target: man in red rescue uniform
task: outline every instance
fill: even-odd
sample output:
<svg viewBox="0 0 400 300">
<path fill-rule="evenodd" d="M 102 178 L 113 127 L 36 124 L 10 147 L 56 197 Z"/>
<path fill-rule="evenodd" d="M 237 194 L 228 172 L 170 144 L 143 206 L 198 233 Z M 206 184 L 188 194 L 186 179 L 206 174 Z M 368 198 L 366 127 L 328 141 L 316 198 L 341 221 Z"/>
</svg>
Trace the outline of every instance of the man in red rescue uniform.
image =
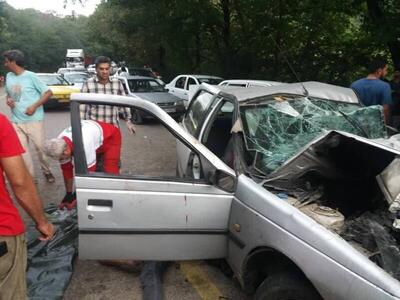
<svg viewBox="0 0 400 300">
<path fill-rule="evenodd" d="M 25 165 L 22 155 L 24 150 L 12 125 L 4 115 L 0 114 L 0 299 L 5 300 L 12 300 L 27 299 L 26 277 L 27 255 L 27 251 L 24 232 L 25 230 L 23 221 L 17 209 L 14 205 L 6 187 L 4 173 L 8 180 L 18 202 L 34 221 L 37 229 L 42 235 L 39 239 L 43 241 L 51 239 L 54 233 L 54 227 L 46 218 L 43 211 L 42 203 L 33 180 Z"/>
<path fill-rule="evenodd" d="M 105 173 L 119 174 L 119 165 L 121 149 L 121 134 L 119 128 L 111 124 L 98 121 L 88 120 L 82 120 L 81 123 L 83 143 L 88 170 L 93 172 L 96 171 L 97 160 L 96 157 L 99 153 L 103 155 L 103 168 Z M 58 207 L 63 208 L 72 209 L 76 204 L 76 196 L 73 190 L 73 169 L 72 158 L 74 151 L 74 147 L 72 139 L 72 133 L 71 126 L 59 134 L 57 138 L 45 141 L 44 148 L 45 153 L 49 156 L 60 161 L 62 171 L 66 190 L 66 195 Z"/>
</svg>

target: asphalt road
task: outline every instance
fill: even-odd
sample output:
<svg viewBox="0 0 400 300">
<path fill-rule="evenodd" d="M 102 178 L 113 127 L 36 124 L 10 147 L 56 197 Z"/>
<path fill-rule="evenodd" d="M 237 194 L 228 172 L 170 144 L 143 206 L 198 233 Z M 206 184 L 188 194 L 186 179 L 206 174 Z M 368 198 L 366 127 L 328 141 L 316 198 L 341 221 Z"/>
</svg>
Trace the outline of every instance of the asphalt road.
<svg viewBox="0 0 400 300">
<path fill-rule="evenodd" d="M 223 274 L 218 262 L 199 261 L 201 262 L 174 262 L 169 264 L 163 276 L 163 290 L 165 299 L 183 299 L 187 300 L 204 299 L 210 300 L 217 299 L 249 299 L 241 292 L 237 282 L 231 276 Z M 122 172 L 149 175 L 161 174 L 174 176 L 175 172 L 176 161 L 175 154 L 175 139 L 159 124 L 151 120 L 144 125 L 137 126 L 137 133 L 133 135 L 128 134 L 125 127 L 122 128 L 123 138 Z M 74 274 L 63 299 L 142 299 L 142 292 L 138 274 L 121 270 L 117 268 L 100 265 L 97 261 L 85 261 L 77 259 L 74 264 Z M 46 182 L 39 169 L 37 160 L 33 154 L 38 189 L 45 206 L 51 203 L 59 203 L 65 192 L 58 162 L 52 161 L 52 170 L 56 178 L 56 182 L 52 184 Z M 47 111 L 45 115 L 46 138 L 56 137 L 62 130 L 70 125 L 69 109 Z M 0 88 L 0 112 L 9 116 L 9 110 L 5 103 L 4 90 Z M 21 211 L 24 216 L 24 220 L 28 222 L 29 218 Z"/>
</svg>

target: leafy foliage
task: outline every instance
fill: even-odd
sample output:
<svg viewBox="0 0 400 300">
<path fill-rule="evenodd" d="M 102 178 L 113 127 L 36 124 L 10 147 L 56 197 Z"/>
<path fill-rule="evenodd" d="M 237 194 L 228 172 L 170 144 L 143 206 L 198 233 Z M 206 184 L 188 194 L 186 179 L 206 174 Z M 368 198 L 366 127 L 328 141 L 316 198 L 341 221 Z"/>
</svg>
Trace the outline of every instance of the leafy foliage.
<svg viewBox="0 0 400 300">
<path fill-rule="evenodd" d="M 61 65 L 67 48 L 82 48 L 94 57 L 98 55 L 106 55 L 117 61 L 125 61 L 129 64 L 140 66 L 148 64 L 161 73 L 166 80 L 180 73 L 206 73 L 231 78 L 248 78 L 283 81 L 314 80 L 345 85 L 365 74 L 364 64 L 371 56 L 382 55 L 392 60 L 394 66 L 400 69 L 400 25 L 399 21 L 400 5 L 399 0 L 300 0 L 160 0 L 156 1 L 140 0 L 103 0 L 92 16 L 73 19 L 56 17 L 30 10 L 16 11 L 7 6 L 0 14 L 0 20 L 5 26 L 0 27 L 0 49 L 19 48 L 29 54 L 29 65 L 33 70 L 52 71 Z"/>
</svg>

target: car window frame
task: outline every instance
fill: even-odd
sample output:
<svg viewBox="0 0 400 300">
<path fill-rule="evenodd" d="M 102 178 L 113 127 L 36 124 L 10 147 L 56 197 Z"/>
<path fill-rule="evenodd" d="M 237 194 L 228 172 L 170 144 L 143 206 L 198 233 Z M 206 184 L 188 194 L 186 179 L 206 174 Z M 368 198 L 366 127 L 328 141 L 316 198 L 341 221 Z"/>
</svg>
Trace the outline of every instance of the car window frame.
<svg viewBox="0 0 400 300">
<path fill-rule="evenodd" d="M 187 90 L 189 90 L 189 86 L 190 86 L 189 82 L 191 78 L 194 82 L 194 85 L 198 85 L 199 84 L 197 80 L 193 77 L 192 76 L 188 76 L 186 81 L 185 88 Z"/>
<path fill-rule="evenodd" d="M 75 176 L 95 178 L 116 178 L 120 179 L 164 181 L 172 181 L 181 182 L 196 183 L 212 185 L 205 177 L 198 179 L 187 177 L 182 178 L 178 177 L 169 177 L 155 176 L 139 175 L 117 174 L 98 172 L 89 172 L 87 168 L 87 164 L 84 150 L 81 126 L 81 121 L 79 113 L 79 105 L 84 104 L 92 104 L 88 101 L 80 102 L 82 101 L 73 101 L 71 104 L 71 123 L 75 154 L 74 155 L 74 160 Z M 142 108 L 139 108 L 130 104 L 129 109 L 138 109 L 142 110 L 148 114 L 151 115 L 167 129 L 172 135 L 189 149 L 193 155 L 197 155 L 200 159 L 202 167 L 202 173 L 204 168 L 204 161 L 208 164 L 217 169 L 215 165 L 206 157 L 197 151 L 191 144 L 180 138 L 179 134 L 173 130 L 170 126 L 149 111 Z M 118 105 L 108 102 L 103 105 L 111 105 L 121 107 L 128 107 L 125 105 Z"/>
<path fill-rule="evenodd" d="M 181 76 L 179 77 L 175 80 L 174 87 L 175 88 L 179 89 L 184 90 L 186 85 L 187 79 L 187 77 L 185 76 Z M 178 87 L 177 84 L 179 80 L 180 80 L 183 79 L 184 83 L 183 81 L 183 85 L 182 87 Z"/>
<path fill-rule="evenodd" d="M 204 146 L 204 140 L 205 136 L 209 137 L 208 136 L 212 123 L 216 120 L 216 116 L 219 111 L 227 101 L 233 105 L 232 118 L 232 128 L 236 121 L 237 111 L 238 106 L 236 102 L 236 101 L 222 97 L 218 99 L 218 96 L 214 101 L 214 105 L 211 105 L 211 109 L 206 119 L 204 120 L 203 125 L 200 131 L 198 139 Z"/>
<path fill-rule="evenodd" d="M 186 111 L 182 120 L 182 124 L 184 124 L 184 127 L 187 132 L 196 138 L 198 138 L 199 135 L 204 122 L 213 106 L 212 105 L 215 101 L 216 98 L 219 97 L 217 94 L 214 94 L 209 91 L 205 90 L 199 90 L 199 91 L 195 96 L 192 101 L 190 101 L 189 105 Z M 203 115 L 204 115 L 199 122 L 197 127 L 193 133 L 191 132 L 186 124 L 185 119 L 188 118 L 190 111 L 194 104 L 196 99 L 197 99 L 201 92 L 204 92 L 209 94 L 212 95 L 211 99 L 207 108 L 204 112 Z"/>
</svg>

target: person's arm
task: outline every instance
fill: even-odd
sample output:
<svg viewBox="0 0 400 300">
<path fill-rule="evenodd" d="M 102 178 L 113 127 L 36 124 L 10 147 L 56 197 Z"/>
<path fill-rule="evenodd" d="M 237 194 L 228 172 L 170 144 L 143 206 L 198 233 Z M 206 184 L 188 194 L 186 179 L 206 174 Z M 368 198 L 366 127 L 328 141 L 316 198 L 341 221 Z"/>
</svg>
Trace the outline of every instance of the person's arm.
<svg viewBox="0 0 400 300">
<path fill-rule="evenodd" d="M 133 134 L 136 132 L 136 128 L 135 127 L 131 122 L 132 114 L 131 116 L 131 111 L 129 107 L 123 107 L 122 110 L 126 126 L 129 132 Z M 126 94 L 123 86 L 121 82 L 119 80 L 118 94 L 121 95 L 125 96 Z"/>
<path fill-rule="evenodd" d="M 386 104 L 387 105 L 383 105 L 383 110 L 385 121 L 386 124 L 389 125 L 391 124 L 391 109 L 390 105 Z"/>
<path fill-rule="evenodd" d="M 37 109 L 38 108 L 47 102 L 53 94 L 51 90 L 49 89 L 42 95 L 40 99 L 26 109 L 25 114 L 29 115 L 30 116 L 34 114 Z"/>
<path fill-rule="evenodd" d="M 15 102 L 14 99 L 7 94 L 6 97 L 6 103 L 12 110 L 15 106 Z"/>
<path fill-rule="evenodd" d="M 382 103 L 385 120 L 385 123 L 388 125 L 392 124 L 391 123 L 391 105 L 393 104 L 392 100 L 391 91 L 390 85 L 387 83 L 384 84 L 386 85 L 383 91 L 383 99 Z"/>
<path fill-rule="evenodd" d="M 6 157 L 0 158 L 0 162 L 18 202 L 34 221 L 36 223 L 36 227 L 42 234 L 41 240 L 48 240 L 52 238 L 54 234 L 54 227 L 47 219 L 43 212 L 42 203 L 31 176 L 27 170 L 21 155 L 16 156 Z"/>
</svg>

